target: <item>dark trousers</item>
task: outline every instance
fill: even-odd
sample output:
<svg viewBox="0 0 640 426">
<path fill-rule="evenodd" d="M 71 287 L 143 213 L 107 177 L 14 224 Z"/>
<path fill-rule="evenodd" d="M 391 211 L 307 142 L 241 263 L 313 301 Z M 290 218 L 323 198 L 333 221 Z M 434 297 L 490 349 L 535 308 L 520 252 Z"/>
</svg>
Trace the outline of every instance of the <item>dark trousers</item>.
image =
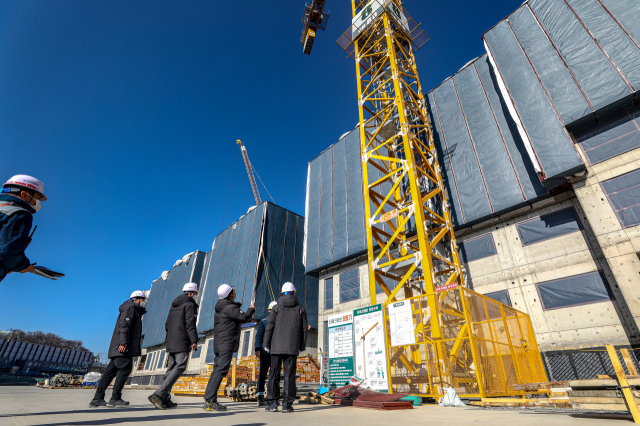
<svg viewBox="0 0 640 426">
<path fill-rule="evenodd" d="M 215 360 L 214 369 L 209 379 L 205 392 L 204 399 L 213 402 L 217 401 L 217 394 L 222 381 L 228 372 L 232 361 L 233 351 L 223 352 L 215 353 Z"/>
<path fill-rule="evenodd" d="M 296 396 L 296 379 L 297 355 L 283 355 L 271 354 L 271 372 L 268 386 L 267 401 L 267 405 L 277 404 L 280 397 L 280 376 L 281 368 L 283 368 L 284 379 L 284 383 L 282 408 L 291 408 Z"/>
<path fill-rule="evenodd" d="M 186 370 L 190 355 L 190 351 L 186 352 L 174 353 L 168 353 L 169 361 L 168 369 L 159 388 L 154 393 L 164 402 L 168 402 L 171 398 L 171 390 L 176 381 L 181 377 L 182 373 Z"/>
<path fill-rule="evenodd" d="M 94 399 L 100 400 L 104 399 L 106 390 L 114 378 L 116 378 L 113 388 L 111 400 L 120 400 L 122 397 L 122 390 L 133 368 L 133 359 L 130 357 L 116 357 L 111 359 L 107 367 L 100 380 L 95 394 Z"/>
<path fill-rule="evenodd" d="M 271 362 L 271 355 L 263 349 L 260 352 L 260 369 L 257 386 L 257 393 L 264 393 L 265 387 L 266 378 L 268 374 L 270 368 Z"/>
</svg>

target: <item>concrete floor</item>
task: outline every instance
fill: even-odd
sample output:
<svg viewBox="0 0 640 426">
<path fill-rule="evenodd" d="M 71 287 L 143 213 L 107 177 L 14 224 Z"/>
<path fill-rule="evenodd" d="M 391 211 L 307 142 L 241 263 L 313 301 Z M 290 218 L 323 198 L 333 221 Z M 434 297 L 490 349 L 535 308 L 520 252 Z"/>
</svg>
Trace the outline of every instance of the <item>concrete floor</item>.
<svg viewBox="0 0 640 426">
<path fill-rule="evenodd" d="M 94 391 L 81 389 L 57 390 L 40 389 L 32 387 L 0 387 L 0 425 L 38 425 L 61 426 L 116 425 L 209 425 L 213 424 L 239 426 L 290 425 L 339 425 L 370 426 L 377 425 L 406 426 L 430 424 L 435 425 L 467 425 L 514 426 L 541 425 L 623 425 L 631 423 L 628 419 L 586 418 L 578 414 L 490 409 L 468 407 L 462 408 L 444 408 L 431 405 L 422 406 L 412 410 L 386 411 L 355 408 L 294 404 L 296 412 L 291 414 L 267 413 L 250 403 L 240 403 L 221 400 L 229 409 L 224 413 L 206 412 L 202 410 L 202 398 L 177 397 L 173 400 L 181 405 L 177 409 L 159 411 L 146 400 L 151 391 L 145 390 L 125 390 L 123 397 L 132 404 L 127 408 L 88 408 L 88 403 L 92 398 Z"/>
</svg>

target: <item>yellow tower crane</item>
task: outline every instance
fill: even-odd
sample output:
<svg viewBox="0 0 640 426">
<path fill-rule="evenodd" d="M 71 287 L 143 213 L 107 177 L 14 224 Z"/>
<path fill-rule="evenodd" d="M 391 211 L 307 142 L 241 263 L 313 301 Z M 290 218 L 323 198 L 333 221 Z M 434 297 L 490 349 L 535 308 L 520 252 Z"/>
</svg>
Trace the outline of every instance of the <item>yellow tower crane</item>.
<svg viewBox="0 0 640 426">
<path fill-rule="evenodd" d="M 249 159 L 247 151 L 241 140 L 237 140 L 236 142 L 240 147 L 245 166 L 247 171 L 251 186 L 256 203 L 257 206 L 262 203 L 260 195 L 256 181 L 254 175 L 254 169 Z"/>
<path fill-rule="evenodd" d="M 443 396 L 445 387 L 456 387 L 461 395 L 479 397 L 522 394 L 512 384 L 547 381 L 529 316 L 466 288 L 452 223 L 451 213 L 414 55 L 414 51 L 428 41 L 429 37 L 409 15 L 400 0 L 352 0 L 352 25 L 337 42 L 356 62 L 365 215 L 367 239 L 369 290 L 372 305 L 377 303 L 376 283 L 387 296 L 383 303 L 390 391 L 412 393 L 432 397 Z"/>
</svg>

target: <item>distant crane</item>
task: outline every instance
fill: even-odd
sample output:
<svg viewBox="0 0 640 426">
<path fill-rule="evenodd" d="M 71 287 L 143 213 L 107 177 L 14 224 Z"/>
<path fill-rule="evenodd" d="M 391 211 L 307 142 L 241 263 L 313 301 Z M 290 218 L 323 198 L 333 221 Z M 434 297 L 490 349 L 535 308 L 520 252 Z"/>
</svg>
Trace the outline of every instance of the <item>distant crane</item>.
<svg viewBox="0 0 640 426">
<path fill-rule="evenodd" d="M 260 205 L 262 202 L 258 188 L 257 183 L 254 176 L 254 169 L 250 161 L 248 156 L 247 151 L 241 140 L 237 140 L 236 142 L 240 147 L 245 166 L 247 171 L 253 193 L 256 203 L 256 205 Z"/>
</svg>

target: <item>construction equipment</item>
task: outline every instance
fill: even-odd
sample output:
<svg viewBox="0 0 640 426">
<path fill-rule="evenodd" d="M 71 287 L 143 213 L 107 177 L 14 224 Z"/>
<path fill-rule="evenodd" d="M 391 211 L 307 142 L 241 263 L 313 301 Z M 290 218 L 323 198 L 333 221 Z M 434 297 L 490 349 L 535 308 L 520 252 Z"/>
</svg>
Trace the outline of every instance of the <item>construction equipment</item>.
<svg viewBox="0 0 640 426">
<path fill-rule="evenodd" d="M 300 41 L 303 45 L 303 54 L 310 55 L 315 39 L 318 30 L 325 30 L 330 16 L 330 11 L 324 9 L 325 0 L 313 0 L 311 4 L 306 3 L 302 19 L 303 29 Z"/>
<path fill-rule="evenodd" d="M 254 169 L 249 159 L 246 148 L 242 143 L 241 140 L 237 140 L 236 142 L 240 147 L 245 166 L 248 174 L 251 186 L 256 203 L 256 205 L 260 205 L 262 203 L 257 184 L 254 175 Z"/>
<path fill-rule="evenodd" d="M 519 395 L 524 393 L 512 388 L 512 384 L 547 381 L 529 316 L 466 288 L 454 233 L 451 213 L 415 59 L 414 52 L 430 39 L 406 11 L 400 0 L 352 0 L 352 24 L 337 42 L 356 63 L 363 184 L 364 188 L 370 296 L 372 305 L 377 303 L 376 283 L 387 295 L 383 305 L 386 328 L 386 341 L 390 391 L 433 397 L 443 396 L 445 387 L 455 387 L 465 396 Z M 401 316 L 413 332 L 404 333 L 401 340 L 390 328 Z"/>
</svg>

